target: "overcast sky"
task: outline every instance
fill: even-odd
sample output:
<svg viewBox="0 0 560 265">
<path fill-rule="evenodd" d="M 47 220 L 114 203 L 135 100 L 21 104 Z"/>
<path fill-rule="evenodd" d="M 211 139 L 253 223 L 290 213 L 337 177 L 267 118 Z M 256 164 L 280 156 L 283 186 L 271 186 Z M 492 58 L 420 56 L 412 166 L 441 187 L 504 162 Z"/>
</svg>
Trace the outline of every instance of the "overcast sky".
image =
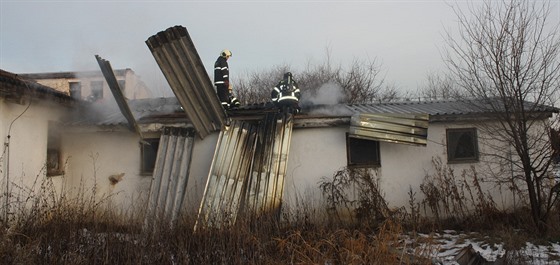
<svg viewBox="0 0 560 265">
<path fill-rule="evenodd" d="M 214 62 L 222 49 L 226 48 L 232 50 L 233 56 L 229 61 L 232 80 L 244 73 L 270 69 L 279 65 L 291 65 L 297 78 L 297 69 L 303 69 L 308 62 L 323 63 L 327 48 L 334 63 L 348 65 L 353 59 L 378 60 L 387 81 L 404 91 L 412 91 L 426 83 L 426 74 L 443 69 L 440 51 L 444 48 L 443 35 L 446 28 L 454 29 L 457 20 L 452 8 L 458 1 L 412 1 L 368 0 L 358 1 L 297 0 L 271 1 L 219 1 L 207 0 L 203 1 L 77 0 L 56 1 L 0 0 L 0 69 L 16 73 L 49 72 L 93 70 L 100 70 L 94 55 L 98 55 L 111 62 L 113 69 L 132 68 L 158 95 L 171 96 L 164 78 L 145 42 L 151 36 L 174 25 L 181 25 L 186 27 L 207 70 L 211 71 Z M 558 23 L 560 16 L 560 0 L 553 0 L 553 22 Z"/>
</svg>

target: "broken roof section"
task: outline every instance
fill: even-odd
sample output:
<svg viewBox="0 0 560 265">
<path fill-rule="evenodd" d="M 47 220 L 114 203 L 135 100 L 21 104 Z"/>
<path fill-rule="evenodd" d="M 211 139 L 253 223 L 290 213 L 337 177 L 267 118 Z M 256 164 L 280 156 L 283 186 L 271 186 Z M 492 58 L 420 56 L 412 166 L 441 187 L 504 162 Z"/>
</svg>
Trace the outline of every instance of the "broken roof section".
<svg viewBox="0 0 560 265">
<path fill-rule="evenodd" d="M 214 131 L 220 131 L 225 123 L 226 115 L 224 110 L 221 106 L 211 81 L 205 69 L 193 43 L 185 27 L 179 26 L 175 26 L 149 37 L 146 43 L 176 96 L 198 134 L 202 138 Z"/>
<path fill-rule="evenodd" d="M 426 146 L 427 142 L 428 124 L 429 114 L 356 114 L 351 117 L 350 136 L 358 138 L 396 143 L 410 144 L 415 145 Z"/>
<path fill-rule="evenodd" d="M 161 226 L 156 225 L 160 222 L 170 222 L 170 224 L 174 224 L 178 217 L 182 208 L 187 187 L 191 162 L 193 153 L 194 137 L 194 130 L 191 128 L 169 127 L 165 127 L 161 136 L 157 153 L 157 158 L 152 178 L 146 215 L 144 223 L 146 230 L 154 232 Z"/>
<path fill-rule="evenodd" d="M 443 100 L 437 101 L 413 101 L 384 103 L 319 105 L 305 107 L 301 113 L 294 116 L 294 128 L 340 126 L 349 126 L 352 115 L 363 114 L 411 113 L 415 112 L 429 114 L 429 123 L 436 122 L 458 120 L 480 119 L 492 114 L 486 109 L 479 109 L 468 103 L 471 101 Z M 167 98 L 156 98 L 129 100 L 127 101 L 136 119 L 139 124 L 154 122 L 189 122 L 177 99 L 173 97 Z M 76 115 L 71 119 L 67 121 L 67 125 L 126 125 L 126 120 L 118 109 L 96 106 L 100 104 L 88 104 L 84 111 L 93 115 Z M 259 104 L 245 105 L 240 108 L 229 111 L 230 117 L 235 120 L 261 120 L 265 114 L 272 111 L 270 104 Z M 547 115 L 558 112 L 558 108 L 542 105 L 533 107 L 533 111 Z"/>
<path fill-rule="evenodd" d="M 69 105 L 73 104 L 74 100 L 68 95 L 55 90 L 51 87 L 45 86 L 33 81 L 22 78 L 20 75 L 5 71 L 0 69 L 0 96 L 19 103 L 23 100 L 25 96 L 30 96 L 34 98 L 48 99 Z"/>
<path fill-rule="evenodd" d="M 239 216 L 251 218 L 260 218 L 264 216 L 278 218 L 282 200 L 288 157 L 293 125 L 293 114 L 275 113 L 270 112 L 261 120 L 246 121 L 234 120 L 231 125 L 221 132 L 219 137 L 204 193 L 199 210 L 197 221 L 195 227 L 199 225 L 217 227 L 235 223 Z"/>
<path fill-rule="evenodd" d="M 103 59 L 99 56 L 95 55 L 102 72 L 105 78 L 121 112 L 124 116 L 128 122 L 128 126 L 129 130 L 138 134 L 141 139 L 143 139 L 142 133 L 138 127 L 138 125 L 127 103 L 126 99 L 118 82 L 109 61 Z"/>
<path fill-rule="evenodd" d="M 174 122 L 187 123 L 189 122 L 176 98 L 172 97 L 168 98 L 151 98 L 145 99 L 127 100 L 128 105 L 138 124 L 153 123 L 165 123 Z M 70 112 L 64 124 L 76 126 L 86 126 L 90 125 L 101 126 L 106 126 L 127 125 L 127 120 L 117 107 L 103 103 L 83 103 L 76 112 Z"/>
</svg>

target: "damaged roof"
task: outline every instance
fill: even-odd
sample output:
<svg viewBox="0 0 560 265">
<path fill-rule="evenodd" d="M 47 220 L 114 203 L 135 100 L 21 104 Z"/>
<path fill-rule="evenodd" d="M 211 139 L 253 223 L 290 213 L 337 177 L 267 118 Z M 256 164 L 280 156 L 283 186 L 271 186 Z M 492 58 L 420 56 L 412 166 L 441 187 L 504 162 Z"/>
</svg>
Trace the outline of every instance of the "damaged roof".
<svg viewBox="0 0 560 265">
<path fill-rule="evenodd" d="M 496 112 L 491 110 L 500 109 L 503 105 L 502 101 L 498 99 L 478 100 L 451 100 L 417 101 L 384 102 L 365 104 L 349 104 L 317 105 L 309 104 L 301 106 L 302 110 L 296 118 L 304 118 L 308 117 L 317 118 L 348 117 L 357 114 L 369 113 L 372 114 L 428 114 L 431 121 L 449 120 L 449 119 L 473 117 L 479 118 L 481 114 L 490 114 Z M 233 117 L 255 114 L 259 111 L 267 111 L 274 107 L 272 103 L 262 103 L 245 106 L 228 112 Z M 545 105 L 539 105 L 525 101 L 525 110 L 540 113 L 558 113 L 560 109 Z"/>
<path fill-rule="evenodd" d="M 71 96 L 56 90 L 50 87 L 42 85 L 38 83 L 21 77 L 20 75 L 5 71 L 0 68 L 0 96 L 18 102 L 22 100 L 25 95 L 30 96 L 34 98 L 55 100 L 60 103 L 73 103 L 74 101 Z"/>
<path fill-rule="evenodd" d="M 82 78 L 100 77 L 102 73 L 98 70 L 92 70 L 90 71 L 78 71 L 56 72 L 34 73 L 23 73 L 19 74 L 22 78 L 29 79 L 59 79 L 63 78 L 67 79 Z M 125 69 L 115 69 L 114 71 L 115 75 L 120 76 L 125 76 L 127 71 L 134 73 L 133 69 L 127 68 Z"/>
<path fill-rule="evenodd" d="M 436 101 L 413 101 L 359 104 L 311 105 L 302 106 L 302 111 L 295 116 L 296 122 L 295 127 L 300 127 L 296 120 L 342 118 L 344 124 L 348 124 L 352 115 L 365 113 L 376 114 L 386 113 L 401 114 L 415 113 L 420 114 L 429 114 L 429 122 L 446 121 L 451 121 L 459 119 L 479 119 L 482 115 L 491 113 L 488 108 L 484 108 L 479 104 L 474 104 L 472 100 L 440 100 Z M 162 122 L 189 122 L 178 100 L 174 97 L 156 98 L 127 100 L 134 116 L 139 123 Z M 73 115 L 67 124 L 73 125 L 117 125 L 126 124 L 126 120 L 119 110 L 115 102 L 111 102 L 112 106 L 108 106 L 109 103 L 92 103 L 86 106 L 78 113 L 83 115 Z M 246 105 L 227 112 L 232 119 L 251 119 L 251 117 L 259 118 L 266 113 L 278 111 L 271 102 Z M 547 114 L 558 113 L 559 109 L 554 107 L 526 102 L 526 108 L 531 109 L 535 112 Z M 334 125 L 342 123 L 340 122 L 331 124 Z"/>
<path fill-rule="evenodd" d="M 189 122 L 176 98 L 172 97 L 165 98 L 154 98 L 130 100 L 127 101 L 133 115 L 138 123 L 163 122 L 169 121 L 176 122 Z M 81 125 L 97 125 L 102 126 L 127 124 L 127 120 L 121 112 L 117 104 L 114 100 L 107 101 L 86 103 L 75 112 L 71 113 L 65 120 L 65 124 L 78 126 Z"/>
</svg>

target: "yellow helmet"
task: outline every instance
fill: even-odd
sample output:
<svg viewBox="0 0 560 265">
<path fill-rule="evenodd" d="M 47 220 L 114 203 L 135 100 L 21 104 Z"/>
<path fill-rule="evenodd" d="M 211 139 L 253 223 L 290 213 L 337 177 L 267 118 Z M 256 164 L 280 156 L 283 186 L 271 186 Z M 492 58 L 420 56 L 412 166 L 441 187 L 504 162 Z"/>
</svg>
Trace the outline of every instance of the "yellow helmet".
<svg viewBox="0 0 560 265">
<path fill-rule="evenodd" d="M 232 55 L 231 51 L 227 49 L 225 49 L 221 52 L 221 56 L 223 57 L 227 57 L 227 56 L 231 57 Z"/>
</svg>

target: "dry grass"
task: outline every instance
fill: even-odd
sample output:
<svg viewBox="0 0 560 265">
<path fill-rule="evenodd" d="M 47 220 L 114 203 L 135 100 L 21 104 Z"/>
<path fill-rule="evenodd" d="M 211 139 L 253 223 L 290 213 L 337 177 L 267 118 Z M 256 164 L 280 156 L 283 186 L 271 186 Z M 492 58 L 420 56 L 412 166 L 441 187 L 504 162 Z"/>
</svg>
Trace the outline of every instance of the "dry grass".
<svg viewBox="0 0 560 265">
<path fill-rule="evenodd" d="M 132 214 L 118 213 L 108 206 L 111 198 L 98 199 L 94 189 L 90 191 L 81 190 L 79 198 L 56 194 L 48 182 L 40 184 L 41 192 L 29 196 L 20 208 L 12 209 L 10 220 L 0 219 L 0 259 L 3 264 L 413 264 L 417 265 L 432 264 L 430 246 L 436 246 L 435 238 L 415 236 L 418 231 L 428 234 L 445 229 L 469 230 L 478 229 L 488 243 L 502 242 L 508 251 L 506 259 L 509 264 L 521 264 L 522 256 L 518 250 L 528 241 L 560 240 L 559 214 L 552 216 L 549 238 L 537 239 L 527 223 L 530 219 L 527 208 L 518 212 L 506 214 L 493 209 L 484 196 L 464 196 L 470 193 L 457 190 L 449 175 L 442 175 L 431 181 L 439 181 L 438 192 L 449 192 L 462 195 L 453 197 L 454 202 L 441 200 L 437 202 L 441 214 L 436 222 L 420 216 L 421 203 L 416 200 L 414 192 L 409 192 L 412 213 L 389 210 L 373 174 L 348 175 L 353 172 L 338 172 L 335 180 L 344 185 L 337 186 L 334 181 L 323 186 L 325 190 L 339 194 L 338 201 L 343 207 L 331 200 L 331 208 L 322 210 L 305 209 L 310 202 L 300 202 L 300 209 L 283 211 L 281 223 L 274 219 L 260 218 L 256 221 L 240 222 L 228 228 L 200 227 L 194 230 L 195 215 L 187 214 L 181 217 L 173 227 L 164 222 L 155 228 L 156 234 L 142 230 L 143 220 L 142 210 Z M 350 220 L 324 217 L 330 215 L 337 217 L 333 211 L 356 202 L 360 212 Z M 353 180 L 368 185 L 355 200 L 344 196 L 344 190 Z M 478 203 L 479 208 L 468 210 L 460 208 L 467 203 L 467 199 Z M 445 219 L 445 212 L 465 214 L 460 218 Z M 403 234 L 412 237 L 414 243 L 403 240 Z M 414 244 L 422 244 L 423 248 L 415 248 Z M 366 206 L 372 208 L 364 212 Z M 486 216 L 477 219 L 481 214 Z"/>
<path fill-rule="evenodd" d="M 281 226 L 272 222 L 260 223 L 256 225 L 241 224 L 226 229 L 198 228 L 195 233 L 192 228 L 194 223 L 188 218 L 184 218 L 178 225 L 171 229 L 161 228 L 158 236 L 146 236 L 141 232 L 139 223 L 129 219 L 130 225 L 123 225 L 123 219 L 97 219 L 93 221 L 83 222 L 67 216 L 54 216 L 26 227 L 12 226 L 1 230 L 0 237 L 0 258 L 4 264 L 430 264 L 415 262 L 398 247 L 398 237 L 402 231 L 398 224 L 386 223 L 375 233 L 366 233 L 341 227 L 310 226 L 303 228 L 286 224 Z"/>
<path fill-rule="evenodd" d="M 402 224 L 387 219 L 374 228 L 340 224 L 287 222 L 278 223 L 271 220 L 254 223 L 237 224 L 233 227 L 216 229 L 205 227 L 193 231 L 194 219 L 188 216 L 183 217 L 172 229 L 163 224 L 156 236 L 147 236 L 141 229 L 142 223 L 139 217 L 117 215 L 101 209 L 92 210 L 85 214 L 80 209 L 66 205 L 64 210 L 55 211 L 47 216 L 27 215 L 34 220 L 21 219 L 14 225 L 4 225 L 0 231 L 0 259 L 5 264 L 431 264 L 426 252 L 409 253 L 404 250 L 414 246 L 405 246 L 400 236 L 411 231 L 405 231 Z M 508 249 L 518 249 L 523 243 L 531 240 L 530 233 L 521 233 L 506 224 L 493 232 L 489 238 L 503 242 Z M 519 254 L 514 251 L 509 251 L 510 259 L 515 260 Z M 430 245 L 430 238 L 425 238 L 421 243 Z"/>
</svg>

